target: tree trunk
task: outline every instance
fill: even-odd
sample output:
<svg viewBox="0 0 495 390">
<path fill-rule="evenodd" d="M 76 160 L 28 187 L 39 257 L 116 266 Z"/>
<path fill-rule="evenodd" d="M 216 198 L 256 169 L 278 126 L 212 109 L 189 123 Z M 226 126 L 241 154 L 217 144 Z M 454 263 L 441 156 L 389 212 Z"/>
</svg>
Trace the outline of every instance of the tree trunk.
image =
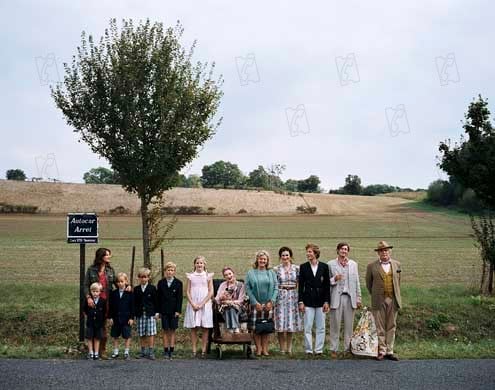
<svg viewBox="0 0 495 390">
<path fill-rule="evenodd" d="M 488 294 L 491 295 L 492 295 L 493 291 L 493 282 L 494 268 L 494 264 L 492 263 L 491 262 L 489 267 L 488 284 Z"/>
<path fill-rule="evenodd" d="M 480 295 L 484 295 L 485 294 L 487 290 L 486 286 L 487 272 L 487 262 L 484 260 L 482 260 L 482 271 L 480 287 Z"/>
<path fill-rule="evenodd" d="M 144 267 L 151 269 L 150 248 L 150 237 L 149 226 L 148 207 L 148 203 L 141 197 L 141 208 L 142 228 L 143 250 L 143 263 Z"/>
</svg>

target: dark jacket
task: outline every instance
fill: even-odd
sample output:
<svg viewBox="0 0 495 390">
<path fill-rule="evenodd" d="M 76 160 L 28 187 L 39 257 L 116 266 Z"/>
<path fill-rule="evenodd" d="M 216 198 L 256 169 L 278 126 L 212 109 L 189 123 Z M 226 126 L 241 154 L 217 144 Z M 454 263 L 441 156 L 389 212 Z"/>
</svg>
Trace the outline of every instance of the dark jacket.
<svg viewBox="0 0 495 390">
<path fill-rule="evenodd" d="M 305 306 L 312 307 L 322 307 L 324 303 L 330 303 L 330 281 L 328 265 L 319 261 L 316 276 L 314 276 L 309 261 L 300 266 L 298 289 L 298 302 L 303 302 Z"/>
<path fill-rule="evenodd" d="M 112 318 L 115 324 L 126 325 L 130 319 L 134 319 L 134 298 L 132 292 L 124 291 L 121 298 L 118 288 L 110 293 L 109 306 L 109 317 Z"/>
<path fill-rule="evenodd" d="M 91 265 L 87 270 L 85 275 L 84 286 L 84 293 L 86 296 L 90 295 L 90 287 L 92 283 L 99 282 L 98 269 L 95 265 Z M 107 299 L 110 292 L 116 284 L 116 277 L 114 269 L 109 264 L 105 268 L 105 274 L 107 281 Z"/>
<path fill-rule="evenodd" d="M 179 279 L 175 278 L 169 288 L 166 277 L 158 282 L 157 291 L 158 312 L 162 314 L 169 314 L 180 313 L 182 312 L 183 292 L 183 284 Z"/>
<path fill-rule="evenodd" d="M 158 312 L 157 295 L 157 291 L 155 286 L 151 284 L 148 284 L 144 292 L 142 290 L 141 285 L 137 285 L 134 289 L 134 313 L 135 317 L 140 317 L 144 315 L 144 313 L 148 316 L 153 316 Z"/>
<path fill-rule="evenodd" d="M 84 300 L 84 305 L 83 310 L 87 317 L 86 322 L 86 327 L 95 329 L 102 328 L 104 324 L 106 316 L 106 300 L 102 298 L 99 298 L 98 303 L 93 308 L 89 307 L 86 300 Z"/>
</svg>

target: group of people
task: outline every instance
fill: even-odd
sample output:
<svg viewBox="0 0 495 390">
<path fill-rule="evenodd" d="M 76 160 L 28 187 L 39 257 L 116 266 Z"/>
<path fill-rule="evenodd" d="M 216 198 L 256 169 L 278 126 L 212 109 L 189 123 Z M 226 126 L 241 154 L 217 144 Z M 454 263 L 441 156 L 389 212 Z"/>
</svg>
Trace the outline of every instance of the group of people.
<svg viewBox="0 0 495 390">
<path fill-rule="evenodd" d="M 258 251 L 252 269 L 248 271 L 244 282 L 240 281 L 231 267 L 223 267 L 223 280 L 214 296 L 213 273 L 207 272 L 207 260 L 201 255 L 193 260 L 193 272 L 187 274 L 185 293 L 187 300 L 183 326 L 191 330 L 192 354 L 197 357 L 198 332 L 201 332 L 201 356 L 205 358 L 210 330 L 213 326 L 213 307 L 223 316 L 226 331 L 234 334 L 246 331 L 241 320 L 247 318 L 248 327 L 252 330 L 257 356 L 268 356 L 270 334 L 276 331 L 281 354 L 292 354 L 293 333 L 304 332 L 304 350 L 307 355 L 322 355 L 325 341 L 326 314 L 330 312 L 330 349 L 332 358 L 338 358 L 341 323 L 343 327 L 344 353 L 349 353 L 353 328 L 355 311 L 362 306 L 361 290 L 357 263 L 348 257 L 352 247 L 347 242 L 341 242 L 336 246 L 337 257 L 327 262 L 320 261 L 320 247 L 310 243 L 305 246 L 307 261 L 299 266 L 293 263 L 293 253 L 290 247 L 281 247 L 278 252 L 279 264 L 271 268 L 269 252 L 262 250 Z M 157 333 L 157 320 L 161 318 L 164 358 L 172 359 L 175 346 L 175 333 L 182 310 L 183 284 L 176 276 L 177 268 L 171 261 L 165 265 L 164 276 L 155 287 L 150 281 L 150 269 L 140 268 L 138 275 L 140 283 L 133 290 L 125 273 L 116 274 L 110 264 L 111 250 L 104 248 L 96 250 L 95 262 L 86 273 L 87 292 L 85 306 L 87 321 L 88 359 L 100 359 L 106 347 L 105 321 L 108 316 L 111 327 L 110 333 L 114 340 L 112 358 L 119 358 L 119 336 L 125 340 L 124 358 L 129 360 L 129 346 L 132 326 L 135 320 L 141 348 L 138 357 L 155 359 L 154 337 Z M 391 258 L 392 246 L 381 240 L 375 249 L 379 258 L 366 266 L 366 286 L 371 296 L 371 311 L 375 320 L 378 338 L 377 360 L 398 360 L 394 347 L 397 312 L 401 305 L 400 286 L 401 267 L 399 262 Z"/>
</svg>

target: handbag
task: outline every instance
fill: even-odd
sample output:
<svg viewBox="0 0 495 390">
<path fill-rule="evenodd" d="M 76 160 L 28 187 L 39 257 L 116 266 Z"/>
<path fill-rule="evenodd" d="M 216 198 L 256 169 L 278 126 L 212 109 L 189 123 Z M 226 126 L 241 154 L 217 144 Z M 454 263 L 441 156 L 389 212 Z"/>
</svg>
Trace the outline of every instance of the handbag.
<svg viewBox="0 0 495 390">
<path fill-rule="evenodd" d="M 374 318 L 371 312 L 365 307 L 362 312 L 361 316 L 350 340 L 351 351 L 353 355 L 377 357 L 378 353 L 378 337 Z"/>
<path fill-rule="evenodd" d="M 275 329 L 273 319 L 269 318 L 267 319 L 257 319 L 255 322 L 255 333 L 258 334 L 268 334 L 273 333 Z"/>
</svg>

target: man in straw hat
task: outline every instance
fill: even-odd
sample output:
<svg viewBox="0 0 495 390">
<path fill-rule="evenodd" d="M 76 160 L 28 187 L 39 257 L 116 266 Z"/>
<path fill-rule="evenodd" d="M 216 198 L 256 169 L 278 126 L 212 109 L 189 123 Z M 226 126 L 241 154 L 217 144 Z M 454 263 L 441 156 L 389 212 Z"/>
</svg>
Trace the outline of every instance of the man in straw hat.
<svg viewBox="0 0 495 390">
<path fill-rule="evenodd" d="M 399 261 L 391 259 L 391 250 L 393 247 L 384 241 L 380 241 L 376 249 L 379 259 L 367 265 L 366 280 L 367 288 L 371 296 L 371 305 L 372 313 L 375 319 L 378 336 L 378 353 L 377 360 L 387 359 L 397 361 L 398 357 L 393 352 L 396 327 L 396 320 L 398 311 L 401 306 L 400 281 L 401 270 Z"/>
</svg>

